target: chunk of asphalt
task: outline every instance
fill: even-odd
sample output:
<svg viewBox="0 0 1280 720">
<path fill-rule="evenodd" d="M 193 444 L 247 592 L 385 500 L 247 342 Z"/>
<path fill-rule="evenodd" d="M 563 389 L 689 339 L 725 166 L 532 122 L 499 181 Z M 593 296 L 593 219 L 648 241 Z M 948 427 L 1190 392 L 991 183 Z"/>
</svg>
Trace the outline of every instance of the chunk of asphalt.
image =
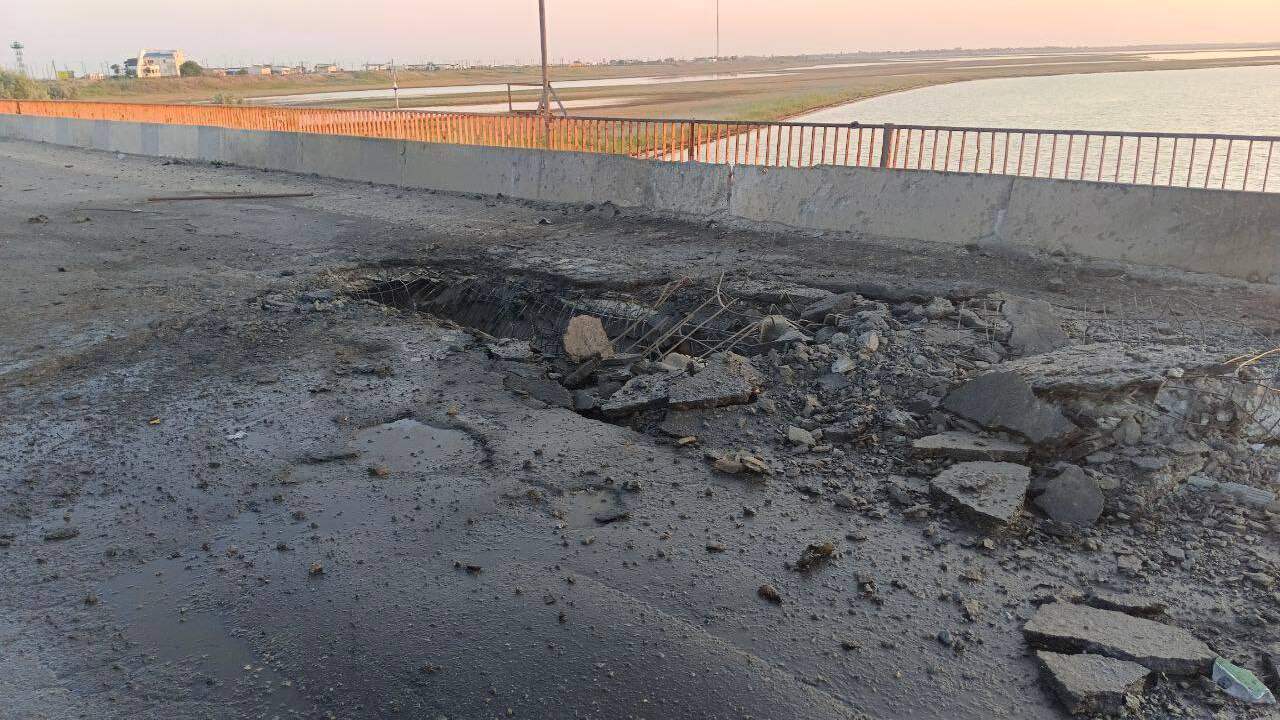
<svg viewBox="0 0 1280 720">
<path fill-rule="evenodd" d="M 961 513 L 981 523 L 1007 524 L 1016 516 L 1022 507 L 1029 484 L 1030 468 L 1019 464 L 1000 462 L 975 461 L 959 463 L 944 470 L 932 479 L 930 487 L 934 495 L 942 498 L 957 506 Z"/>
<path fill-rule="evenodd" d="M 912 445 L 916 454 L 925 457 L 946 457 L 961 461 L 981 460 L 1023 462 L 1029 453 L 1026 444 L 985 437 L 964 431 L 948 431 L 915 440 Z"/>
<path fill-rule="evenodd" d="M 569 409 L 574 408 L 574 398 L 570 391 L 558 383 L 544 376 L 511 373 L 504 376 L 503 385 L 507 389 L 540 401 L 549 405 Z"/>
<path fill-rule="evenodd" d="M 1061 523 L 1085 527 L 1093 525 L 1101 514 L 1104 507 L 1104 496 L 1096 481 L 1078 466 L 1069 466 L 1045 484 L 1044 491 L 1035 498 L 1034 504 L 1050 518 Z"/>
<path fill-rule="evenodd" d="M 1045 353 L 1070 345 L 1070 339 L 1063 330 L 1052 305 L 1044 301 L 1024 298 L 1010 298 L 1002 304 L 1002 313 L 1011 326 L 1011 332 L 1008 345 L 1016 356 L 1023 357 Z"/>
<path fill-rule="evenodd" d="M 726 352 L 712 355 L 703 369 L 692 375 L 685 373 L 676 376 L 669 385 L 668 401 L 671 408 L 680 409 L 710 408 L 747 403 L 751 401 L 761 380 L 760 375 L 745 357 Z"/>
<path fill-rule="evenodd" d="M 1149 669 L 1137 663 L 1093 654 L 1068 655 L 1038 650 L 1037 655 L 1048 683 L 1070 714 L 1109 715 L 1119 713 L 1125 706 L 1126 696 L 1142 693 L 1151 674 Z"/>
<path fill-rule="evenodd" d="M 665 407 L 669 398 L 670 388 L 674 373 L 663 373 L 665 374 L 645 375 L 632 378 L 618 390 L 600 404 L 599 409 L 607 416 L 616 417 L 651 408 Z"/>
<path fill-rule="evenodd" d="M 1033 646 L 1054 651 L 1078 653 L 1093 653 L 1138 663 L 1151 670 L 1172 675 L 1208 675 L 1217 655 L 1203 642 L 1184 629 L 1114 611 L 1067 603 L 1056 602 L 1042 606 L 1024 627 L 1024 637 Z"/>
<path fill-rule="evenodd" d="M 801 313 L 802 320 L 821 322 L 828 315 L 851 309 L 863 299 L 858 293 L 848 292 L 822 299 L 808 306 Z"/>
<path fill-rule="evenodd" d="M 1165 602 L 1152 597 L 1128 593 L 1120 593 L 1097 589 L 1090 592 L 1083 602 L 1092 607 L 1141 616 L 1158 616 L 1167 610 L 1168 606 Z"/>
<path fill-rule="evenodd" d="M 1019 374 L 1009 371 L 987 373 L 971 380 L 948 393 L 941 404 L 945 409 L 989 429 L 1003 429 L 1015 432 L 1038 444 L 1056 444 L 1076 433 L 1078 429 L 1056 406 L 1038 399 L 1027 382 Z"/>
</svg>

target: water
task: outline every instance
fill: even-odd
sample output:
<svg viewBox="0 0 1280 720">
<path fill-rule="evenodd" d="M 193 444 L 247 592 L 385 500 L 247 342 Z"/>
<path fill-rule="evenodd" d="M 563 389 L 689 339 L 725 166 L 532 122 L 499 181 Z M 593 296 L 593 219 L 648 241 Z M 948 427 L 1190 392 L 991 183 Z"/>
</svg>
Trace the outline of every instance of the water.
<svg viewBox="0 0 1280 720">
<path fill-rule="evenodd" d="M 812 112 L 795 119 L 808 122 L 839 123 L 853 122 L 992 127 L 1280 135 L 1280 65 L 991 79 L 922 88 Z"/>
</svg>

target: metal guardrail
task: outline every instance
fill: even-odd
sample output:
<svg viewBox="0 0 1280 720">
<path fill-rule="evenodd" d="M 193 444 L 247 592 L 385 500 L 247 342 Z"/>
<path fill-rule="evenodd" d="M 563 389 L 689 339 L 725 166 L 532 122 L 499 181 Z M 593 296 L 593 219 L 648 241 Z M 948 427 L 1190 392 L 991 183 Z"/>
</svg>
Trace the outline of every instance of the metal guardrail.
<svg viewBox="0 0 1280 720">
<path fill-rule="evenodd" d="M 697 162 L 778 167 L 843 166 L 972 173 L 1237 191 L 1280 192 L 1280 136 L 1267 136 L 926 126 L 573 117 L 547 117 L 522 113 L 501 115 L 404 110 L 361 110 L 279 107 L 180 105 L 62 101 L 0 100 L 0 113 L 84 119 L 213 126 L 240 129 L 333 134 L 429 142 L 617 154 L 675 162 Z"/>
</svg>

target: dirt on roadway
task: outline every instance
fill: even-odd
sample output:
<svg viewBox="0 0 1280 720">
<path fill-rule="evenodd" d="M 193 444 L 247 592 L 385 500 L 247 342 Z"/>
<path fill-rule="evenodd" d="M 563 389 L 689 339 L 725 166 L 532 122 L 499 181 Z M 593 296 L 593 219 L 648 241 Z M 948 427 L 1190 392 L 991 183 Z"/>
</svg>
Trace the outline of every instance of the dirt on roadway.
<svg viewBox="0 0 1280 720">
<path fill-rule="evenodd" d="M 1072 679 L 1061 669 L 1082 651 L 1130 662 L 1118 711 L 1133 717 L 1271 718 L 1275 705 L 1246 705 L 1214 686 L 1205 663 L 1220 655 L 1270 683 L 1280 616 L 1276 440 L 1234 393 L 1274 384 L 1275 366 L 1225 361 L 1280 345 L 1276 288 L 1058 257 L 1034 257 L 641 214 L 616 208 L 540 205 L 0 141 L 0 666 L 1 718 L 620 718 L 1062 718 Z M 602 318 L 607 348 L 599 357 L 568 359 L 561 338 L 571 316 Z M 147 202 L 150 195 L 309 192 L 304 198 Z M 1072 619 L 1090 605 L 1109 608 L 1117 637 L 1093 638 Z M 983 397 L 1016 398 L 991 411 Z M 1089 703 L 1115 699 L 1086 687 Z"/>
</svg>

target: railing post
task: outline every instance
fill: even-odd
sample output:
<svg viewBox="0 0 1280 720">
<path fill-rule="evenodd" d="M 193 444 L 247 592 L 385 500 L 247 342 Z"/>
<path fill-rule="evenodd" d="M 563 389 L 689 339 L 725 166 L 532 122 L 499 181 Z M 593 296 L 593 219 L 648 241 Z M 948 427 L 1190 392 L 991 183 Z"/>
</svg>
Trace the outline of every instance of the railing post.
<svg viewBox="0 0 1280 720">
<path fill-rule="evenodd" d="M 890 164 L 891 147 L 896 134 L 894 126 L 890 123 L 883 124 L 883 131 L 879 163 L 879 167 L 884 168 L 888 168 Z"/>
<path fill-rule="evenodd" d="M 688 161 L 692 162 L 696 158 L 695 124 L 694 122 L 688 122 Z"/>
</svg>

